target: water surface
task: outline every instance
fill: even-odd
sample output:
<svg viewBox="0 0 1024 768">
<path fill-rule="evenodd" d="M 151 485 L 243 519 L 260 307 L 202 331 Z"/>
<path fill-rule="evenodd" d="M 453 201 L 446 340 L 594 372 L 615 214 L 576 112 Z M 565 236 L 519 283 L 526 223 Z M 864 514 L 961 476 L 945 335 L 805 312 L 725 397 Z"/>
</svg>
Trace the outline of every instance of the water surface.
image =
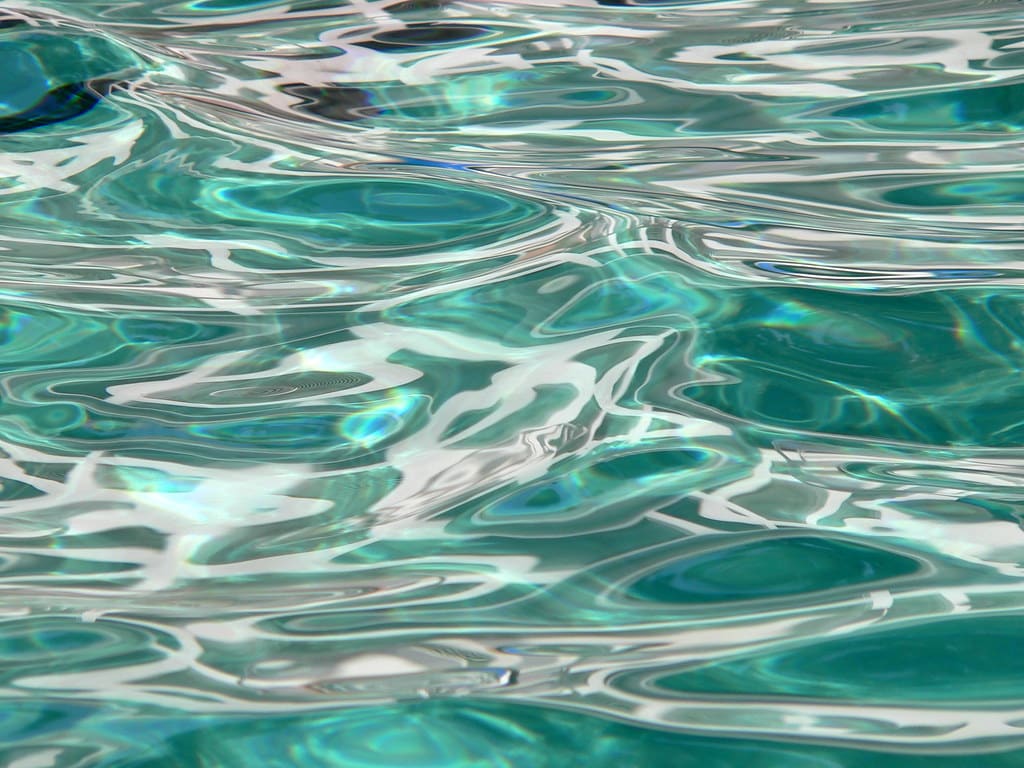
<svg viewBox="0 0 1024 768">
<path fill-rule="evenodd" d="M 1018 766 L 1024 763 L 1024 282 L 1024 5 L 1017 1 L 642 1 L 9 0 L 0 11 L 0 591 L 0 763 L 13 768 L 319 766 L 749 766 L 759 768 Z"/>
</svg>

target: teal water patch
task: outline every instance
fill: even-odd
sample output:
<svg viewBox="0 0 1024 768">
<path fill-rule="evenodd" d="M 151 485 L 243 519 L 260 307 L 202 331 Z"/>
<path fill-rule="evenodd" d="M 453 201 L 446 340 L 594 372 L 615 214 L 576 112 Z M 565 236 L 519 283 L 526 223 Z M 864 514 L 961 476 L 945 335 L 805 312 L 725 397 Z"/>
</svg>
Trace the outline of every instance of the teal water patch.
<svg viewBox="0 0 1024 768">
<path fill-rule="evenodd" d="M 9 760 L 47 754 L 63 760 L 100 761 L 118 768 L 168 768 L 191 765 L 198 754 L 213 765 L 228 767 L 244 765 L 256 753 L 267 766 L 290 766 L 304 762 L 339 767 L 422 765 L 427 766 L 556 766 L 574 762 L 583 752 L 597 765 L 632 764 L 650 766 L 730 766 L 744 763 L 762 768 L 841 766 L 939 766 L 946 768 L 969 766 L 977 757 L 962 755 L 920 755 L 880 751 L 867 753 L 849 749 L 733 738 L 714 739 L 657 731 L 570 712 L 522 706 L 498 707 L 489 702 L 427 703 L 398 706 L 381 706 L 340 715 L 316 713 L 241 720 L 227 717 L 177 718 L 109 713 L 109 722 L 103 723 L 104 710 L 82 705 L 19 706 L 6 715 L 14 735 L 33 733 L 51 739 L 48 746 L 10 748 L 1 753 Z M 993 750 L 983 755 L 986 764 L 999 768 L 1019 764 L 1019 750 Z M 74 731 L 90 734 L 89 742 L 75 743 Z"/>
<path fill-rule="evenodd" d="M 12 133 L 41 128 L 73 119 L 91 110 L 118 79 L 137 75 L 143 67 L 143 61 L 130 50 L 103 36 L 92 34 L 69 34 L 65 31 L 34 29 L 27 24 L 14 24 L 9 30 L 0 30 L 0 69 L 8 74 L 0 89 L 0 133 Z"/>
<path fill-rule="evenodd" d="M 847 637 L 838 637 L 772 653 L 764 653 L 750 659 L 729 660 L 658 680 L 661 687 L 682 693 L 737 694 L 846 700 L 851 702 L 900 704 L 918 701 L 948 707 L 971 702 L 1016 702 L 1024 695 L 1024 666 L 1013 648 L 1022 626 L 1019 616 L 982 616 L 975 618 L 947 619 Z"/>
<path fill-rule="evenodd" d="M 172 754 L 207 753 L 206 743 L 220 744 L 211 755 L 222 766 L 233 766 L 253 753 L 265 755 L 269 765 L 294 765 L 296 761 L 314 760 L 328 766 L 400 766 L 411 762 L 426 766 L 522 765 L 553 766 L 569 764 L 583 754 L 597 765 L 612 765 L 624 762 L 648 766 L 729 766 L 739 764 L 768 766 L 890 765 L 966 765 L 965 758 L 884 754 L 860 755 L 853 751 L 729 739 L 717 740 L 653 731 L 566 712 L 522 707 L 501 708 L 482 703 L 474 705 L 423 705 L 366 711 L 349 718 L 315 716 L 283 722 L 272 720 L 256 723 L 251 730 L 232 722 L 213 724 L 170 740 Z M 986 754 L 993 766 L 1012 765 L 1019 752 Z M 124 764 L 140 766 L 174 766 L 182 764 L 173 757 Z M 305 733 L 299 742 L 282 743 L 281 733 Z"/>
<path fill-rule="evenodd" d="M 938 445 L 1018 446 L 1024 406 L 1016 377 L 1022 361 L 1014 310 L 1020 298 L 1009 291 L 997 293 L 962 289 L 902 296 L 847 296 L 815 291 L 782 289 L 748 294 L 730 317 L 720 318 L 696 353 L 705 370 L 720 380 L 687 386 L 681 394 L 746 419 L 791 430 L 853 435 Z"/>
<path fill-rule="evenodd" d="M 933 94 L 927 93 L 899 98 L 880 99 L 856 106 L 844 108 L 833 113 L 835 117 L 857 120 L 887 130 L 928 131 L 945 132 L 950 130 L 991 131 L 999 132 L 1018 131 L 1024 128 L 1024 85 L 1015 83 L 963 89 L 954 96 L 945 92 Z"/>
<path fill-rule="evenodd" d="M 790 536 L 723 546 L 677 560 L 641 577 L 629 590 L 629 595 L 644 600 L 677 603 L 753 600 L 804 594 L 810 596 L 819 591 L 855 586 L 862 588 L 875 581 L 890 581 L 917 571 L 914 560 L 862 545 L 811 537 Z"/>
</svg>

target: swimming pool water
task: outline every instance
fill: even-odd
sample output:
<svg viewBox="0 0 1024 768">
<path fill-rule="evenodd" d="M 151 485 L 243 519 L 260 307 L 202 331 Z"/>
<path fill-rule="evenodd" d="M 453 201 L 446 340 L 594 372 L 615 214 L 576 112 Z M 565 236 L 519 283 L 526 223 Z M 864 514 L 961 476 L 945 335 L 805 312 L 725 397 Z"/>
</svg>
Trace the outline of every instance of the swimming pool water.
<svg viewBox="0 0 1024 768">
<path fill-rule="evenodd" d="M 688 0 L 400 0 L 8 0 L 0 13 L 0 764 L 14 768 L 225 768 L 267 766 L 842 768 L 1024 766 L 1024 5 L 1018 0 Z"/>
</svg>

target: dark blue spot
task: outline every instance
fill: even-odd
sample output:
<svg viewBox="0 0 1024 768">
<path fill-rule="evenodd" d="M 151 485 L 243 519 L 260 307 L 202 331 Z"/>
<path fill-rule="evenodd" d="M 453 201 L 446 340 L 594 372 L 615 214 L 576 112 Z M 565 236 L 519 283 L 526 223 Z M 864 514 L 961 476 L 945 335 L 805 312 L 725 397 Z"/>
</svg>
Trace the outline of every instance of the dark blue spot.
<svg viewBox="0 0 1024 768">
<path fill-rule="evenodd" d="M 280 87 L 283 91 L 304 100 L 293 108 L 298 111 L 318 116 L 325 119 L 336 121 L 352 121 L 361 119 L 378 112 L 372 106 L 370 93 L 360 88 L 334 85 L 313 86 L 298 84 L 291 84 Z"/>
<path fill-rule="evenodd" d="M 361 46 L 383 52 L 430 46 L 450 45 L 489 34 L 486 28 L 468 25 L 446 24 L 431 22 L 413 23 L 401 28 L 378 33 L 373 39 L 359 42 Z"/>
</svg>

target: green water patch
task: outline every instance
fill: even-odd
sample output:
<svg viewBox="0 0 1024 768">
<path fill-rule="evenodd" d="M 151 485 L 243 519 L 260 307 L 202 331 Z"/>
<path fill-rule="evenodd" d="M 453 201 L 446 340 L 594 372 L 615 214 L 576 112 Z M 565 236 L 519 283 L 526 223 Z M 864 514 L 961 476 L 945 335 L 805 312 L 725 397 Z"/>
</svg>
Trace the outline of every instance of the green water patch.
<svg viewBox="0 0 1024 768">
<path fill-rule="evenodd" d="M 774 536 L 703 550 L 667 563 L 645 574 L 627 587 L 626 595 L 634 599 L 665 603 L 714 603 L 790 597 L 849 587 L 869 588 L 871 582 L 889 582 L 916 573 L 920 567 L 915 560 L 875 547 L 846 540 L 816 536 Z"/>
<path fill-rule="evenodd" d="M 557 768 L 578 764 L 582 756 L 594 767 L 641 766 L 648 768 L 844 768 L 970 768 L 981 763 L 988 768 L 1016 768 L 1024 754 L 1009 744 L 945 754 L 879 749 L 863 751 L 852 746 L 675 733 L 574 712 L 519 703 L 472 700 L 433 701 L 354 708 L 337 711 L 237 717 L 226 715 L 182 715 L 151 710 L 126 711 L 115 705 L 21 700 L 13 703 L 0 714 L 0 723 L 15 742 L 0 747 L 0 757 L 9 763 L 47 745 L 63 757 L 110 768 L 191 768 L 197 763 L 224 768 L 251 766 L 254 754 L 267 768 L 291 768 L 298 763 L 337 768 L 385 768 L 414 765 L 426 768 Z"/>
<path fill-rule="evenodd" d="M 133 52 L 107 37 L 67 30 L 15 26 L 6 30 L 0 30 L 0 70 L 6 73 L 0 84 L 0 133 L 12 133 L 43 128 L 75 119 L 95 107 L 111 87 L 120 80 L 137 75 L 144 67 L 143 61 Z"/>
<path fill-rule="evenodd" d="M 1020 298 L 1012 291 L 991 292 L 972 290 L 922 292 L 906 296 L 853 295 L 817 290 L 774 287 L 747 292 L 722 306 L 726 311 L 697 337 L 692 359 L 713 381 L 683 385 L 678 394 L 744 420 L 781 429 L 952 446 L 1015 446 L 1024 444 L 1024 388 L 1018 374 L 1024 364 L 1024 329 L 1016 309 Z"/>
<path fill-rule="evenodd" d="M 944 89 L 905 96 L 875 98 L 831 112 L 831 117 L 859 122 L 874 128 L 892 132 L 935 133 L 968 132 L 987 132 L 1006 133 L 1024 129 L 1024 83 L 997 83 L 990 85 Z"/>
<path fill-rule="evenodd" d="M 541 221 L 546 211 L 545 205 L 514 195 L 436 179 L 404 179 L 349 175 L 327 179 L 313 174 L 297 174 L 266 179 L 255 173 L 226 176 L 222 171 L 204 179 L 188 156 L 158 157 L 111 175 L 99 185 L 105 203 L 149 224 L 155 222 L 218 238 L 227 226 L 238 236 L 291 240 L 299 251 L 326 250 L 335 258 L 371 257 L 381 259 L 439 250 L 461 251 L 482 247 L 498 238 L 522 235 Z M 195 160 L 201 164 L 210 161 L 208 154 Z M 217 142 L 211 139 L 207 150 L 214 150 Z"/>
<path fill-rule="evenodd" d="M 77 673 L 94 674 L 102 670 L 156 662 L 177 645 L 170 636 L 116 622 L 85 623 L 74 617 L 39 617 L 0 620 L 0 685 L 18 686 L 18 681 L 36 677 L 36 689 L 59 688 L 66 684 L 75 685 L 67 676 Z"/>
<path fill-rule="evenodd" d="M 535 538 L 579 537 L 587 533 L 625 527 L 640 520 L 644 514 L 710 483 L 724 483 L 744 475 L 750 458 L 741 446 L 719 439 L 683 442 L 634 446 L 624 445 L 592 455 L 564 461 L 550 471 L 539 481 L 503 488 L 452 509 L 449 529 L 454 532 Z"/>
<path fill-rule="evenodd" d="M 824 638 L 790 647 L 697 666 L 693 670 L 662 677 L 657 684 L 665 690 L 681 694 L 706 694 L 836 700 L 869 704 L 929 704 L 955 706 L 978 702 L 1001 703 L 1024 700 L 1024 659 L 1019 652 L 1018 641 L 1024 628 L 1024 617 L 1017 615 L 976 616 L 966 615 L 941 618 L 919 623 Z"/>
</svg>

